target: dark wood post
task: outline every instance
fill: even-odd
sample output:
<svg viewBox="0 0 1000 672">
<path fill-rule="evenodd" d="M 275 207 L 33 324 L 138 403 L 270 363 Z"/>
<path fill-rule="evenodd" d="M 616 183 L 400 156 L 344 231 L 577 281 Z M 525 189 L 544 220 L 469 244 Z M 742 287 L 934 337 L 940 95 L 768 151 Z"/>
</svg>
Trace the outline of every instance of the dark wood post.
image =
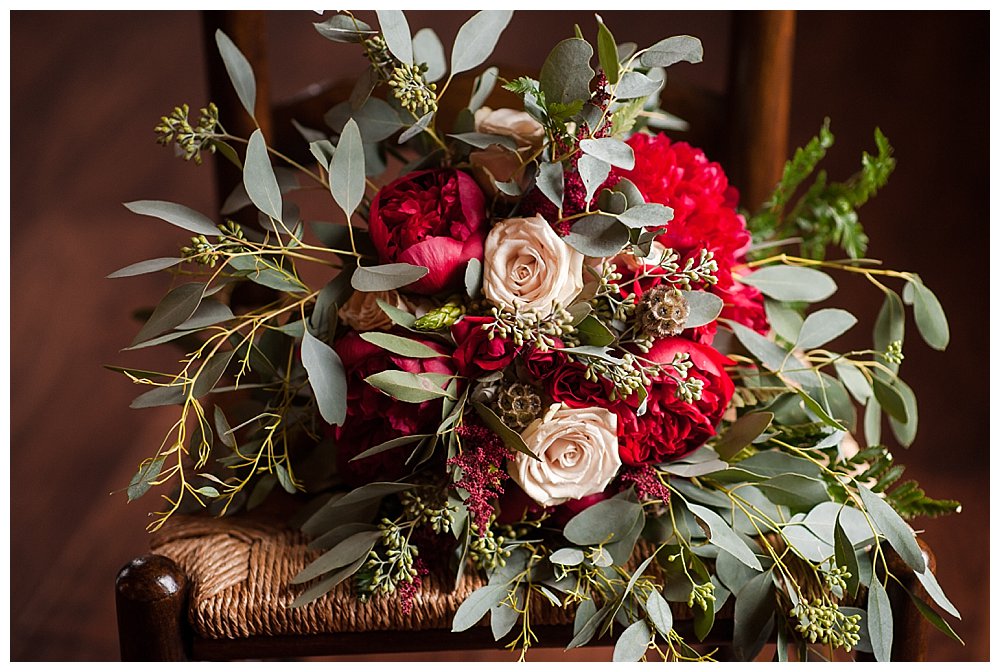
<svg viewBox="0 0 1000 672">
<path fill-rule="evenodd" d="M 271 140 L 271 116 L 269 74 L 267 63 L 266 17 L 263 11 L 233 11 L 202 11 L 204 44 L 208 72 L 209 98 L 219 107 L 221 124 L 231 134 L 246 138 L 257 128 L 250 116 L 246 113 L 232 85 L 217 47 L 215 33 L 220 29 L 230 38 L 246 57 L 254 70 L 256 81 L 256 95 L 255 116 L 266 139 Z M 235 186 L 242 181 L 241 172 L 222 156 L 215 158 L 218 201 L 220 206 Z M 242 152 L 243 148 L 237 145 L 236 150 Z"/>
<path fill-rule="evenodd" d="M 731 181 L 741 192 L 741 204 L 754 212 L 771 193 L 780 178 L 783 166 L 788 157 L 788 135 L 795 28 L 795 11 L 777 11 L 738 11 L 734 13 L 729 92 L 727 111 L 730 116 L 729 156 L 731 163 L 726 167 Z"/>
<path fill-rule="evenodd" d="M 182 661 L 187 659 L 186 633 L 187 629 L 185 613 L 189 585 L 184 574 L 171 559 L 159 555 L 145 555 L 133 560 L 123 567 L 116 578 L 116 603 L 121 661 Z"/>
</svg>

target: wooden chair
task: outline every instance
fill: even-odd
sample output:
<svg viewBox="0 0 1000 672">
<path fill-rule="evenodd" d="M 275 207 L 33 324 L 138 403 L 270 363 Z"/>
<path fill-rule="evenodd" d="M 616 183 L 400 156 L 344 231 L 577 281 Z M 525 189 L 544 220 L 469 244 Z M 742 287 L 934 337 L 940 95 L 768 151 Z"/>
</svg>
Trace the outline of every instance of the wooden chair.
<svg viewBox="0 0 1000 672">
<path fill-rule="evenodd" d="M 741 190 L 743 203 L 762 203 L 777 181 L 787 156 L 791 74 L 795 25 L 794 11 L 735 12 L 732 35 L 732 60 L 726 96 L 668 85 L 664 107 L 691 122 L 691 129 L 682 138 L 705 148 L 713 159 L 724 163 L 733 184 Z M 385 652 L 385 632 L 327 632 L 294 635 L 296 629 L 246 637 L 207 637 L 192 626 L 191 615 L 197 612 L 196 584 L 218 568 L 193 556 L 210 551 L 208 540 L 202 549 L 189 545 L 178 562 L 161 554 L 146 555 L 129 562 L 120 572 L 115 586 L 122 660 L 165 660 L 285 657 Z M 266 64 L 265 15 L 258 12 L 205 12 L 204 21 L 206 53 L 215 54 L 214 32 L 220 27 L 235 41 L 254 66 L 258 81 L 257 120 L 270 142 L 281 148 L 302 143 L 288 121 L 294 118 L 306 125 L 322 128 L 322 114 L 348 94 L 342 86 L 326 85 L 283 104 L 271 104 Z M 488 627 L 477 627 L 463 633 L 453 633 L 446 626 L 430 630 L 401 630 L 392 632 L 392 652 L 487 648 L 497 646 Z M 224 127 L 246 137 L 254 129 L 233 91 L 220 58 L 209 58 L 211 97 L 221 108 Z M 900 590 L 892 596 L 897 612 L 894 659 L 921 660 L 924 653 L 922 620 L 905 595 Z M 570 625 L 535 627 L 541 646 L 563 646 L 571 639 Z M 220 203 L 242 177 L 226 161 L 216 161 Z M 732 638 L 731 614 L 721 613 L 712 634 L 715 644 L 724 645 Z M 273 528 L 262 527 L 259 535 L 275 534 L 287 544 L 304 544 L 296 536 L 282 537 L 281 524 L 272 521 Z M 188 575 L 180 566 L 201 566 L 201 575 Z M 691 634 L 691 622 L 677 622 L 677 630 Z M 355 608 L 351 603 L 340 605 L 347 610 Z"/>
</svg>

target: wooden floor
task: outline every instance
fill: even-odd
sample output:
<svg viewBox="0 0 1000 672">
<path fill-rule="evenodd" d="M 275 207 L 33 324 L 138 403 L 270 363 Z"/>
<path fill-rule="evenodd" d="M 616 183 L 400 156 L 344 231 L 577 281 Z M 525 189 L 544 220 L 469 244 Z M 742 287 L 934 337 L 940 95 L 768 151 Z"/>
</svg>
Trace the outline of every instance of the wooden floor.
<svg viewBox="0 0 1000 672">
<path fill-rule="evenodd" d="M 191 13 L 11 13 L 11 216 L 10 651 L 12 660 L 114 660 L 118 656 L 112 590 L 116 569 L 146 547 L 144 527 L 152 499 L 126 505 L 122 491 L 141 458 L 152 452 L 172 419 L 170 410 L 130 411 L 127 404 L 137 391 L 100 364 L 167 366 L 170 352 L 119 353 L 138 329 L 129 312 L 165 291 L 162 277 L 104 280 L 106 273 L 141 259 L 172 255 L 184 238 L 167 225 L 129 215 L 119 203 L 139 199 L 175 200 L 207 213 L 213 206 L 209 168 L 184 164 L 153 144 L 152 128 L 159 116 L 185 100 L 197 108 L 205 99 L 198 16 Z M 800 17 L 793 106 L 793 142 L 802 143 L 829 114 L 839 141 L 830 161 L 835 177 L 853 171 L 862 149 L 872 149 L 871 130 L 878 123 L 896 146 L 900 164 L 889 188 L 864 211 L 874 252 L 892 267 L 916 270 L 939 295 L 951 318 L 952 346 L 944 355 L 923 347 L 911 326 L 903 372 L 921 400 L 921 434 L 912 451 L 896 453 L 932 494 L 964 501 L 962 515 L 919 523 L 941 558 L 940 581 L 965 616 L 955 627 L 968 642 L 964 648 L 934 633 L 929 654 L 936 660 L 988 660 L 989 609 L 987 224 L 988 220 L 987 14 L 808 14 Z M 276 93 L 289 94 L 315 77 L 354 74 L 362 65 L 345 46 L 324 42 L 308 25 L 316 16 L 306 11 L 273 16 Z M 705 65 L 677 67 L 677 78 L 700 79 L 716 89 L 724 82 L 727 20 L 724 14 L 675 13 L 668 16 L 614 12 L 602 14 L 620 38 L 646 43 L 670 33 L 700 34 L 707 48 Z M 501 44 L 500 60 L 537 67 L 547 47 L 576 20 L 589 31 L 593 18 L 583 13 L 517 15 Z M 868 289 L 843 282 L 840 298 L 870 325 L 878 305 Z M 462 15 L 441 18 L 445 43 L 450 43 Z M 432 22 L 425 11 L 411 15 L 413 30 Z M 607 650 L 581 654 L 607 659 Z M 452 659 L 439 653 L 424 659 Z"/>
</svg>

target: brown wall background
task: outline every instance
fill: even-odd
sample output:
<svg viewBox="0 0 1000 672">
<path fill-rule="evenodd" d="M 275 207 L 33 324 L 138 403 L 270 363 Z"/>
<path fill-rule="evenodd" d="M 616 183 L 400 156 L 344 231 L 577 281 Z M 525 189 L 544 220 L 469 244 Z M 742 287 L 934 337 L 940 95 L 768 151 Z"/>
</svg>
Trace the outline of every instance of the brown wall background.
<svg viewBox="0 0 1000 672">
<path fill-rule="evenodd" d="M 146 513 L 156 502 L 147 498 L 126 507 L 122 490 L 142 457 L 151 453 L 172 421 L 171 410 L 131 411 L 127 405 L 136 392 L 125 379 L 100 368 L 102 362 L 153 368 L 170 365 L 172 352 L 119 353 L 139 328 L 129 313 L 161 296 L 167 285 L 162 276 L 106 281 L 105 274 L 138 260 L 174 254 L 185 237 L 168 225 L 130 215 L 119 203 L 146 198 L 177 201 L 207 213 L 214 207 L 210 168 L 186 164 L 153 144 L 152 128 L 159 116 L 185 100 L 196 108 L 207 100 L 198 14 L 189 12 L 11 13 L 11 571 L 11 659 L 96 660 L 117 658 L 112 589 L 116 569 L 144 549 Z M 861 150 L 873 150 L 872 129 L 878 124 L 894 144 L 899 165 L 887 189 L 862 210 L 872 252 L 890 268 L 918 271 L 946 307 L 953 331 L 949 351 L 939 354 L 922 344 L 911 322 L 902 372 L 920 400 L 921 430 L 915 446 L 896 455 L 933 496 L 959 498 L 965 505 L 960 516 L 919 522 L 940 558 L 939 579 L 965 618 L 955 627 L 968 643 L 963 648 L 933 631 L 930 656 L 936 660 L 988 660 L 989 527 L 988 508 L 988 258 L 988 14 L 984 12 L 800 12 L 793 91 L 791 141 L 803 144 L 829 115 L 837 141 L 826 163 L 832 177 L 845 177 L 857 167 Z M 313 80 L 356 74 L 362 63 L 352 48 L 323 41 L 310 26 L 317 15 L 303 11 L 270 14 L 273 94 L 287 96 Z M 670 76 L 721 90 L 726 79 L 728 12 L 614 12 L 601 13 L 619 39 L 648 44 L 668 34 L 693 33 L 705 42 L 705 63 L 675 67 Z M 525 12 L 516 14 L 497 51 L 495 61 L 537 69 L 547 50 L 577 22 L 591 33 L 594 20 L 587 12 Z M 865 344 L 880 299 L 863 284 L 843 282 L 836 300 L 860 317 L 856 344 Z M 412 30 L 432 24 L 448 45 L 468 12 L 409 12 Z"/>
</svg>

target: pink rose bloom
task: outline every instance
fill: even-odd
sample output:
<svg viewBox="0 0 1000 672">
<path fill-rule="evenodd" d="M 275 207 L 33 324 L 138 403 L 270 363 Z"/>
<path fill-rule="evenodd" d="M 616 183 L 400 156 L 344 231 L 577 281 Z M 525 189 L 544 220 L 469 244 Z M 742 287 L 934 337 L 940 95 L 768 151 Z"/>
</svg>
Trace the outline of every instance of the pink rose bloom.
<svg viewBox="0 0 1000 672">
<path fill-rule="evenodd" d="M 369 233 L 382 263 L 402 262 L 429 268 L 428 274 L 407 287 L 414 292 L 428 295 L 463 287 L 465 267 L 471 258 L 482 259 L 484 240 L 488 231 L 485 197 L 473 178 L 465 173 L 452 169 L 432 169 L 410 173 L 382 188 L 373 199 L 369 217 Z"/>
</svg>

